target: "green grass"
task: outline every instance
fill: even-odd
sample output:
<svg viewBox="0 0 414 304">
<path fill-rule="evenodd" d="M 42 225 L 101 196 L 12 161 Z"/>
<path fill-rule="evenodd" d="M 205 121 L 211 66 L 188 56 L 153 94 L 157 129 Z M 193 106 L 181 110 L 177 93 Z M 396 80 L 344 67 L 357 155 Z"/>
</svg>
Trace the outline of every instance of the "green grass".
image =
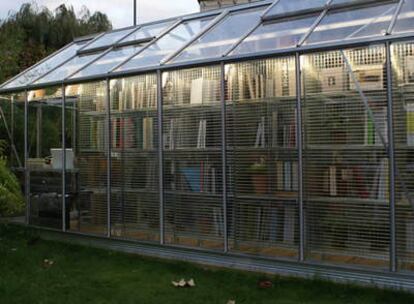
<svg viewBox="0 0 414 304">
<path fill-rule="evenodd" d="M 238 303 L 369 303 L 414 303 L 414 296 L 406 293 L 335 284 L 316 280 L 306 280 L 270 277 L 274 287 L 267 289 L 258 288 L 257 283 L 264 275 L 228 270 L 205 268 L 186 263 L 160 260 L 56 242 L 43 241 L 37 238 L 35 231 L 13 226 L 0 225 L 0 304 L 17 303 L 123 303 L 154 303 L 161 304 L 170 303 L 191 304 L 210 303 L 227 303 L 231 298 Z M 197 286 L 193 288 L 177 289 L 170 282 L 181 278 L 194 278 Z M 44 259 L 54 260 L 55 264 L 49 268 L 44 267 Z"/>
</svg>

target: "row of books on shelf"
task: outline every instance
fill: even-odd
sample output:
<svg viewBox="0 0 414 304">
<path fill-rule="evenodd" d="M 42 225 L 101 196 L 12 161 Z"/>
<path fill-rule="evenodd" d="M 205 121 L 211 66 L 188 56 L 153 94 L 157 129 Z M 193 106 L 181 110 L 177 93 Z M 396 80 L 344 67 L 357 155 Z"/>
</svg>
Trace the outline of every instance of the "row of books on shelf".
<svg viewBox="0 0 414 304">
<path fill-rule="evenodd" d="M 282 113 L 278 111 L 273 111 L 272 113 L 271 130 L 269 130 L 271 133 L 271 147 L 287 147 L 291 148 L 296 147 L 296 123 L 297 119 L 296 112 L 297 114 L 296 108 L 292 111 Z M 266 117 L 262 116 L 258 124 L 256 133 L 256 137 L 254 146 L 257 148 L 264 148 L 268 146 L 266 139 L 268 137 L 266 133 L 267 128 Z"/>
<path fill-rule="evenodd" d="M 376 166 L 364 166 L 364 168 L 358 166 L 350 167 L 343 167 L 339 165 L 331 165 L 325 172 L 323 180 L 323 192 L 333 197 L 355 197 L 365 199 L 373 199 L 384 200 L 389 197 L 389 167 L 387 158 L 382 158 Z"/>
<path fill-rule="evenodd" d="M 112 149 L 125 149 L 132 148 L 148 150 L 154 149 L 154 117 L 135 118 L 130 117 L 126 118 L 111 118 L 111 139 Z M 90 149 L 105 150 L 107 146 L 106 125 L 105 120 L 99 120 L 91 119 L 89 124 L 90 124 L 89 132 L 84 133 L 89 137 L 84 138 L 84 148 L 89 147 Z"/>
<path fill-rule="evenodd" d="M 203 193 L 209 193 L 214 194 L 218 192 L 221 186 L 217 177 L 217 169 L 215 165 L 208 161 L 201 161 L 198 163 L 194 163 L 187 165 L 177 162 L 171 161 L 169 168 L 169 177 L 167 174 L 166 180 L 169 181 L 169 189 L 174 191 L 176 190 L 181 191 Z"/>
<path fill-rule="evenodd" d="M 283 191 L 287 192 L 294 191 L 298 191 L 298 163 L 295 161 L 276 161 L 276 191 Z"/>
<path fill-rule="evenodd" d="M 115 90 L 113 94 L 117 94 L 117 96 L 112 96 L 112 109 L 116 109 L 120 111 L 128 110 L 147 109 L 157 109 L 157 85 L 152 83 L 142 82 L 129 82 L 124 84 L 119 91 Z"/>
</svg>

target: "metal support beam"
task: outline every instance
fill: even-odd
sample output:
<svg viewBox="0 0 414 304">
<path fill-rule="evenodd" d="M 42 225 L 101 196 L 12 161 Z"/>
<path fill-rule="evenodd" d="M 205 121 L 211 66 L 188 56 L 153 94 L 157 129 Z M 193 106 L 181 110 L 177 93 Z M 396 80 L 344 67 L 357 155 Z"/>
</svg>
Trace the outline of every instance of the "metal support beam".
<svg viewBox="0 0 414 304">
<path fill-rule="evenodd" d="M 221 77 L 220 93 L 221 115 L 221 135 L 222 141 L 221 145 L 222 159 L 222 173 L 223 185 L 222 183 L 223 190 L 223 194 L 222 198 L 223 202 L 223 225 L 224 247 L 224 252 L 227 253 L 228 251 L 228 217 L 227 210 L 228 212 L 227 197 L 227 151 L 227 138 L 226 115 L 226 111 L 225 88 L 225 65 L 223 62 L 220 67 Z"/>
<path fill-rule="evenodd" d="M 24 111 L 24 166 L 23 170 L 24 180 L 25 191 L 26 209 L 26 224 L 29 225 L 30 223 L 30 192 L 28 164 L 28 92 L 29 91 L 25 90 Z"/>
<path fill-rule="evenodd" d="M 162 73 L 159 69 L 157 72 L 157 107 L 158 129 L 158 147 L 159 181 L 159 215 L 160 243 L 162 246 L 165 242 L 164 212 L 164 179 L 163 156 L 163 138 L 162 134 L 163 126 L 163 119 L 162 96 Z"/>
<path fill-rule="evenodd" d="M 396 23 L 398 17 L 401 11 L 403 5 L 405 1 L 404 0 L 400 0 L 390 23 L 388 28 L 386 32 L 386 35 L 390 35 L 392 32 Z"/>
<path fill-rule="evenodd" d="M 394 150 L 395 149 L 394 142 L 394 135 L 393 108 L 393 82 L 391 54 L 391 48 L 390 43 L 386 43 L 386 62 L 387 90 L 387 97 L 388 119 L 387 121 L 389 145 L 388 143 L 389 169 L 389 178 L 390 220 L 390 271 L 395 272 L 397 269 L 396 238 L 396 213 L 395 190 L 395 185 L 396 169 Z"/>
<path fill-rule="evenodd" d="M 133 0 L 134 3 L 133 8 L 133 25 L 136 26 L 137 24 L 137 0 Z"/>
<path fill-rule="evenodd" d="M 301 73 L 300 56 L 297 52 L 295 57 L 296 79 L 296 93 L 297 97 L 296 110 L 297 119 L 296 134 L 297 141 L 298 163 L 298 197 L 299 219 L 299 261 L 303 262 L 305 259 L 305 220 L 304 207 L 303 184 L 303 149 L 302 142 L 303 138 L 302 131 L 302 110 L 301 87 Z"/>
<path fill-rule="evenodd" d="M 106 95 L 107 119 L 106 117 L 107 125 L 107 181 L 107 237 L 110 238 L 111 236 L 111 183 L 112 185 L 111 178 L 112 165 L 111 154 L 112 132 L 111 124 L 111 120 L 110 97 L 110 80 L 108 77 L 106 80 Z"/>
<path fill-rule="evenodd" d="M 66 123 L 65 112 L 66 102 L 65 85 L 62 85 L 61 89 L 62 91 L 62 103 L 61 107 L 62 107 L 61 115 L 62 115 L 61 119 L 62 123 L 61 128 L 62 135 L 61 136 L 62 144 L 61 142 L 62 152 L 62 232 L 66 232 L 67 229 L 66 224 L 66 215 L 67 217 L 66 210 L 66 140 L 65 142 L 66 136 L 65 127 Z"/>
</svg>

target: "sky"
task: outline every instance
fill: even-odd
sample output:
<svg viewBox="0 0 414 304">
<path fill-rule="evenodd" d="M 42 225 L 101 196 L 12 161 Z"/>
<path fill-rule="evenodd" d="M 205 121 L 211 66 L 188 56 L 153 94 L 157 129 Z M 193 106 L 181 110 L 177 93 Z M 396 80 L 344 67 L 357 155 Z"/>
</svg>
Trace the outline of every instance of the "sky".
<svg viewBox="0 0 414 304">
<path fill-rule="evenodd" d="M 35 2 L 40 6 L 45 6 L 53 10 L 61 4 L 72 5 L 77 13 L 85 5 L 92 13 L 98 10 L 107 14 L 112 23 L 114 28 L 119 28 L 132 25 L 133 21 L 133 0 L 36 0 Z M 137 0 L 138 8 L 138 23 L 142 23 L 185 14 L 195 12 L 199 10 L 199 8 L 197 0 Z M 6 18 L 9 12 L 18 10 L 23 3 L 31 2 L 31 0 L 0 0 L 0 19 Z"/>
</svg>

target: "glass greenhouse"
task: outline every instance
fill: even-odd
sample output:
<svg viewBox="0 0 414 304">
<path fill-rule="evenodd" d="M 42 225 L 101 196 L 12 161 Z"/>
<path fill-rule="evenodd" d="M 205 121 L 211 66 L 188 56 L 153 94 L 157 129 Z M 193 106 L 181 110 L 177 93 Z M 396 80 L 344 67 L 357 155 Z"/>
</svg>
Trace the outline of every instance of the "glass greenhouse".
<svg viewBox="0 0 414 304">
<path fill-rule="evenodd" d="M 323 271 L 334 278 L 371 274 L 370 281 L 382 277 L 384 282 L 414 287 L 414 0 L 375 1 L 363 0 L 278 0 L 258 2 L 174 18 L 80 38 L 0 86 L 0 123 L 5 123 L 10 143 L 10 164 L 21 182 L 27 203 L 26 224 L 85 237 L 106 238 L 119 243 L 124 242 L 178 252 L 183 256 L 192 251 L 207 258 L 216 253 L 215 259 L 247 258 L 251 266 L 267 261 L 292 269 L 317 273 Z"/>
</svg>

